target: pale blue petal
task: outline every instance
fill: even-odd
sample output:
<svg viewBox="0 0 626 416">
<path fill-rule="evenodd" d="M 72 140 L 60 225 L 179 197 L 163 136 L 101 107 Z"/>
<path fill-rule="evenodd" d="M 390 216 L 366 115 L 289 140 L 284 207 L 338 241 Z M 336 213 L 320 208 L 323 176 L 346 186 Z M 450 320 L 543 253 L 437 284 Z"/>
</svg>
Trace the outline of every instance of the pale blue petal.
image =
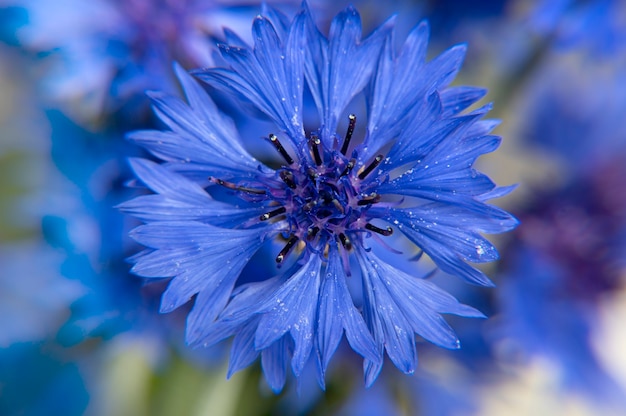
<svg viewBox="0 0 626 416">
<path fill-rule="evenodd" d="M 484 136 L 473 133 L 479 129 L 472 129 L 473 125 L 479 122 L 480 118 L 490 110 L 490 104 L 466 115 L 447 117 L 443 116 L 443 109 L 439 94 L 434 92 L 428 99 L 426 106 L 422 111 L 427 115 L 419 113 L 411 120 L 407 124 L 388 154 L 389 159 L 388 168 L 394 168 L 413 162 L 424 162 L 426 159 L 439 162 L 437 158 L 449 156 L 449 153 L 454 154 L 454 145 L 463 149 L 472 147 L 463 143 L 470 138 Z"/>
<path fill-rule="evenodd" d="M 502 197 L 508 195 L 519 186 L 515 184 L 513 185 L 498 187 L 494 188 L 491 192 L 480 195 L 479 198 L 484 201 L 488 200 Z"/>
<path fill-rule="evenodd" d="M 243 208 L 209 199 L 207 203 L 202 205 L 185 203 L 162 195 L 144 195 L 118 205 L 116 208 L 145 222 L 160 221 L 198 221 L 224 227 L 236 227 L 249 220 L 258 217 L 263 213 L 267 211 L 267 207 L 259 205 Z"/>
<path fill-rule="evenodd" d="M 314 23 L 306 4 L 305 5 L 306 9 L 305 18 L 305 26 L 307 46 L 305 53 L 304 69 L 308 86 L 318 110 L 318 113 L 322 118 L 325 113 L 325 107 L 327 102 L 328 86 L 327 70 L 328 56 L 328 39 L 322 34 Z"/>
<path fill-rule="evenodd" d="M 263 281 L 246 284 L 238 287 L 232 291 L 231 300 L 220 314 L 215 322 L 209 322 L 205 323 L 205 327 L 201 338 L 197 342 L 206 346 L 210 346 L 218 342 L 239 332 L 244 326 L 247 327 L 254 321 L 254 331 L 256 331 L 260 317 L 257 313 L 259 306 L 271 296 L 287 278 L 283 275 Z M 253 344 L 254 336 L 253 331 L 251 341 Z"/>
<path fill-rule="evenodd" d="M 393 209 L 387 218 L 403 224 L 400 229 L 403 233 L 406 227 L 420 234 L 420 238 L 424 241 L 436 241 L 445 246 L 449 247 L 467 261 L 479 263 L 490 262 L 498 259 L 498 253 L 492 244 L 475 231 L 473 225 L 459 219 L 472 217 L 462 210 L 455 212 L 451 210 L 439 210 L 439 204 L 429 204 L 424 207 L 417 207 L 410 209 Z M 428 255 L 428 245 L 420 246 Z"/>
<path fill-rule="evenodd" d="M 130 271 L 139 276 L 147 278 L 155 278 L 172 277 L 181 272 L 180 262 L 177 260 L 181 257 L 192 261 L 195 255 L 186 247 L 181 249 L 169 250 L 165 252 L 157 250 L 145 250 L 132 257 L 129 261 L 135 264 Z"/>
<path fill-rule="evenodd" d="M 226 28 L 223 28 L 224 38 L 226 40 L 227 44 L 237 47 L 244 48 L 248 46 L 244 40 L 235 32 L 229 28 L 224 27 Z"/>
<path fill-rule="evenodd" d="M 123 211 L 147 222 L 156 221 L 198 221 L 205 222 L 215 225 L 238 225 L 252 218 L 259 216 L 266 208 L 258 205 L 244 208 L 214 200 L 202 187 L 181 175 L 171 171 L 159 164 L 144 159 L 132 158 L 129 163 L 140 181 L 160 195 L 143 195 L 116 206 Z"/>
<path fill-rule="evenodd" d="M 284 14 L 275 8 L 269 5 L 265 2 L 263 2 L 261 8 L 261 15 L 269 19 L 272 23 L 280 39 L 284 42 L 288 35 L 290 30 L 291 22 L 289 18 Z"/>
<path fill-rule="evenodd" d="M 205 324 L 211 323 L 223 308 L 242 269 L 267 237 L 266 229 L 238 230 L 224 229 L 201 223 L 200 222 L 157 222 L 137 227 L 130 235 L 145 246 L 157 250 L 137 259 L 132 271 L 141 275 L 152 275 L 160 271 L 163 277 L 175 276 L 162 296 L 161 312 L 169 312 L 187 302 L 194 294 L 198 293 L 195 305 L 188 317 L 187 340 L 190 344 L 196 343 L 202 336 Z"/>
<path fill-rule="evenodd" d="M 452 47 L 445 51 L 430 62 L 428 62 L 424 71 L 428 75 L 426 84 L 430 89 L 428 93 L 436 89 L 441 90 L 454 80 L 461 67 L 467 51 L 467 45 L 461 44 Z"/>
</svg>

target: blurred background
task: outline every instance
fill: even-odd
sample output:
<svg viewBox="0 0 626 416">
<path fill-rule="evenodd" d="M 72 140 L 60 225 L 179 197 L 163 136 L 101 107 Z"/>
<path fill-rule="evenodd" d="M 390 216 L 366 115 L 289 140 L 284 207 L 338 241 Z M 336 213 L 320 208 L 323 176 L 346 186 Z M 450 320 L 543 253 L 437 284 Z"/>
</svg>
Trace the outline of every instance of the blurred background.
<svg viewBox="0 0 626 416">
<path fill-rule="evenodd" d="M 495 132 L 504 137 L 501 149 L 480 159 L 478 165 L 500 185 L 520 184 L 516 191 L 498 202 L 522 221 L 516 231 L 494 238 L 502 259 L 486 270 L 498 286 L 492 289 L 467 287 L 453 279 L 445 279 L 446 289 L 489 316 L 487 320 L 449 319 L 462 341 L 462 350 L 446 351 L 423 342 L 418 345 L 420 368 L 413 377 L 405 376 L 388 363 L 373 388 L 363 389 L 361 362 L 351 354 L 338 354 L 329 368 L 326 392 L 320 391 L 312 377 L 297 388 L 292 381 L 281 395 L 274 395 L 262 379 L 258 363 L 226 380 L 228 344 L 204 351 L 184 347 L 184 310 L 160 316 L 158 306 L 162 286 L 146 284 L 130 274 L 125 258 L 138 250 L 125 235 L 135 224 L 112 207 L 135 194 L 126 184 L 131 177 L 126 158 L 142 153 L 123 139 L 127 131 L 156 125 L 143 91 L 153 89 L 178 93 L 171 62 L 178 61 L 187 69 L 211 65 L 224 26 L 249 39 L 251 20 L 261 9 L 258 3 L 241 0 L 0 0 L 0 415 L 454 415 L 626 415 L 626 121 L 626 2 L 617 0 L 353 1 L 361 13 L 366 34 L 393 13 L 398 13 L 399 41 L 424 17 L 431 22 L 431 57 L 458 43 L 469 43 L 468 55 L 455 84 L 487 87 L 495 108 L 490 117 L 503 120 Z M 323 29 L 348 2 L 310 0 L 312 12 Z M 259 124 L 236 108 L 227 108 L 244 133 L 256 138 Z M 299 1 L 269 1 L 289 15 L 299 9 Z"/>
</svg>

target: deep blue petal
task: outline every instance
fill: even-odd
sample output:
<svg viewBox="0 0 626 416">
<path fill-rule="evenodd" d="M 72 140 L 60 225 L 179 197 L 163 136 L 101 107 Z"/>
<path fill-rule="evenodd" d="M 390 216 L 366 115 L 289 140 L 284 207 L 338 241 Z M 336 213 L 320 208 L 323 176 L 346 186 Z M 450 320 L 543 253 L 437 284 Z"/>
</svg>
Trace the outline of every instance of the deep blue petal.
<svg viewBox="0 0 626 416">
<path fill-rule="evenodd" d="M 258 318 L 252 320 L 248 323 L 237 330 L 234 337 L 231 348 L 230 360 L 228 370 L 227 377 L 229 378 L 236 372 L 251 365 L 256 360 L 259 355 L 259 351 L 254 348 L 254 336 L 258 323 Z"/>
<path fill-rule="evenodd" d="M 346 282 L 346 276 L 336 249 L 331 248 L 329 255 L 329 261 L 325 275 L 322 279 L 320 291 L 318 322 L 316 345 L 319 352 L 320 363 L 323 377 L 330 360 L 340 342 L 345 327 L 346 337 L 351 347 L 357 352 L 369 360 L 375 362 L 382 361 L 373 339 L 361 315 L 353 304 Z"/>
<path fill-rule="evenodd" d="M 364 294 L 364 316 L 379 346 L 383 345 L 389 357 L 400 370 L 409 373 L 414 370 L 417 360 L 414 339 L 414 332 L 435 344 L 448 348 L 459 348 L 459 342 L 454 332 L 439 314 L 450 313 L 471 317 L 484 317 L 481 313 L 470 307 L 462 304 L 430 282 L 409 275 L 385 263 L 369 252 L 359 248 L 356 252 L 362 270 Z M 371 384 L 380 370 L 379 366 L 366 360 L 365 367 L 367 384 Z"/>
<path fill-rule="evenodd" d="M 427 120 L 431 119 L 433 113 L 424 111 L 423 107 L 425 99 L 438 91 L 443 90 L 452 80 L 460 68 L 465 52 L 465 47 L 461 45 L 451 48 L 429 63 L 424 62 L 425 50 L 428 40 L 428 25 L 423 21 L 411 31 L 397 59 L 393 52 L 393 39 L 388 39 L 378 64 L 378 70 L 373 78 L 371 97 L 368 103 L 369 115 L 368 130 L 361 157 L 367 159 L 387 143 L 402 135 L 410 142 L 414 142 L 416 137 L 420 138 Z M 405 131 L 405 126 L 410 119 L 416 133 Z M 450 112 L 446 109 L 442 114 L 448 117 Z"/>
<path fill-rule="evenodd" d="M 321 118 L 322 132 L 321 138 L 326 146 L 330 149 L 338 121 L 343 111 L 353 97 L 363 89 L 368 82 L 385 39 L 392 25 L 391 21 L 384 24 L 375 31 L 366 39 L 361 42 L 361 20 L 359 14 L 353 7 L 349 6 L 334 18 L 332 22 L 328 40 L 321 34 L 313 22 L 311 17 L 307 13 L 307 41 L 311 44 L 307 51 L 305 65 L 307 80 Z"/>
<path fill-rule="evenodd" d="M 265 349 L 289 331 L 293 339 L 295 346 L 292 361 L 292 368 L 296 377 L 300 374 L 306 363 L 312 350 L 316 325 L 318 298 L 320 283 L 321 259 L 317 256 L 312 256 L 301 269 L 287 280 L 270 299 L 263 303 L 259 310 L 263 313 L 256 335 L 255 344 L 257 349 Z"/>
<path fill-rule="evenodd" d="M 153 102 L 153 107 L 156 114 L 169 128 L 172 132 L 167 133 L 155 131 L 141 131 L 128 134 L 129 139 L 136 141 L 158 155 L 169 155 L 168 161 L 183 163 L 196 162 L 215 167 L 220 170 L 243 171 L 257 172 L 260 163 L 247 153 L 241 144 L 237 131 L 232 121 L 218 111 L 208 95 L 189 74 L 177 67 L 177 73 L 189 101 L 189 106 L 178 98 L 167 94 L 153 92 L 148 94 Z"/>
<path fill-rule="evenodd" d="M 147 195 L 141 196 L 116 206 L 121 210 L 147 222 L 156 221 L 196 221 L 205 222 L 215 225 L 227 226 L 238 225 L 259 215 L 267 208 L 257 205 L 243 208 L 214 200 L 202 187 L 186 178 L 173 172 L 158 164 L 144 159 L 130 159 L 131 166 L 139 180 L 159 195 Z"/>
<path fill-rule="evenodd" d="M 290 355 L 290 350 L 291 340 L 285 337 L 283 337 L 261 351 L 261 364 L 267 381 L 270 387 L 275 393 L 279 393 L 284 386 L 286 380 L 288 363 Z"/>
<path fill-rule="evenodd" d="M 284 44 L 268 18 L 256 17 L 253 27 L 254 49 L 220 45 L 221 54 L 231 67 L 232 71 L 220 69 L 195 70 L 195 75 L 200 79 L 235 94 L 242 94 L 272 119 L 287 136 L 297 151 L 304 139 L 302 120 L 302 97 L 304 85 L 303 67 L 304 63 L 304 18 L 299 15 L 293 22 Z"/>
<path fill-rule="evenodd" d="M 370 260 L 369 254 L 361 249 L 356 250 L 362 272 L 363 290 L 364 295 L 363 312 L 365 320 L 380 350 L 383 347 L 396 367 L 407 374 L 413 373 L 417 364 L 417 356 L 415 346 L 415 334 L 401 309 L 395 303 L 387 286 L 393 284 L 389 277 L 380 275 L 378 271 L 379 264 L 374 260 Z M 382 367 L 382 363 L 375 363 L 365 358 L 364 364 L 365 368 L 366 384 L 370 385 L 374 381 Z"/>
<path fill-rule="evenodd" d="M 397 136 L 401 132 L 410 113 L 414 113 L 416 104 L 421 101 L 426 94 L 426 89 L 424 83 L 423 70 L 429 34 L 429 28 L 427 22 L 422 22 L 412 30 L 404 44 L 398 57 L 395 56 L 395 46 L 393 36 L 388 36 L 379 60 L 377 69 L 373 76 L 368 107 L 368 132 L 363 146 L 369 149 L 361 156 L 366 158 L 371 156 L 386 143 Z"/>
<path fill-rule="evenodd" d="M 486 95 L 487 91 L 485 88 L 481 88 L 465 86 L 458 86 L 445 89 L 440 94 L 444 110 L 444 115 L 447 116 L 455 115 L 466 109 Z"/>
</svg>

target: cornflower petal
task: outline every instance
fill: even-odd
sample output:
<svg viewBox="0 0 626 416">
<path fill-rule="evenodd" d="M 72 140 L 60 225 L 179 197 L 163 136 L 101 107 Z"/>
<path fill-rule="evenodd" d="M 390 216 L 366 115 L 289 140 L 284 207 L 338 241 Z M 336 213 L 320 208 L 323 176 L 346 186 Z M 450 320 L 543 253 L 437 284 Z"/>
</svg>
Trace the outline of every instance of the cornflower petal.
<svg viewBox="0 0 626 416">
<path fill-rule="evenodd" d="M 254 348 L 254 335 L 256 331 L 258 323 L 258 319 L 250 321 L 243 325 L 236 327 L 231 348 L 230 360 L 227 375 L 228 379 L 236 372 L 249 366 L 259 357 L 259 351 Z"/>
<path fill-rule="evenodd" d="M 278 289 L 274 295 L 261 306 L 259 312 L 263 312 L 256 334 L 255 343 L 257 349 L 265 349 L 289 331 L 295 344 L 292 362 L 292 368 L 295 375 L 299 376 L 307 361 L 313 346 L 318 297 L 320 284 L 321 260 L 318 256 L 312 256 L 305 265 Z"/>
<path fill-rule="evenodd" d="M 264 207 L 255 206 L 242 208 L 214 200 L 202 187 L 182 176 L 146 159 L 132 158 L 129 162 L 138 179 L 157 194 L 140 196 L 117 206 L 117 208 L 144 221 L 204 221 L 210 224 L 219 226 L 236 225 L 258 216 L 264 211 Z"/>
<path fill-rule="evenodd" d="M 297 267 L 293 267 L 284 274 L 259 282 L 249 283 L 238 287 L 232 292 L 231 299 L 228 304 L 220 314 L 217 320 L 214 322 L 206 324 L 202 339 L 197 340 L 205 346 L 210 346 L 231 336 L 238 332 L 240 327 L 244 325 L 247 327 L 254 323 L 255 332 L 258 325 L 260 317 L 257 313 L 259 306 L 269 299 L 284 282 L 286 278 L 296 271 Z"/>
<path fill-rule="evenodd" d="M 252 255 L 262 245 L 267 233 L 267 229 L 237 230 L 225 229 L 197 222 L 163 222 L 151 223 L 138 227 L 130 235 L 139 243 L 155 250 L 135 259 L 134 272 L 147 277 L 174 277 L 162 297 L 161 312 L 169 312 L 188 302 L 195 293 L 200 294 L 192 311 L 188 323 L 187 342 L 194 343 L 202 331 L 202 319 L 214 319 L 224 306 L 239 274 Z M 213 293 L 222 295 L 217 300 L 212 298 Z M 202 309 L 206 315 L 197 317 Z M 209 305 L 205 302 L 216 302 Z"/>
<path fill-rule="evenodd" d="M 444 114 L 445 116 L 449 116 L 457 114 L 461 112 L 485 96 L 487 92 L 487 90 L 483 88 L 464 86 L 459 86 L 455 87 L 451 87 L 444 90 L 440 93 L 440 97 L 443 104 Z"/>
<path fill-rule="evenodd" d="M 425 63 L 425 48 L 428 41 L 429 28 L 427 22 L 421 22 L 410 33 L 399 55 L 395 57 L 393 39 L 389 37 L 379 60 L 378 69 L 372 80 L 371 91 L 371 100 L 368 104 L 369 114 L 368 129 L 364 144 L 366 150 L 361 157 L 367 158 L 387 143 L 401 135 L 415 139 L 415 134 L 405 131 L 405 126 L 411 119 L 423 120 L 423 117 L 411 117 L 421 112 L 423 105 L 423 97 L 430 96 L 437 91 L 442 90 L 450 83 L 460 68 L 466 49 L 464 45 L 458 45 L 448 50 L 430 62 Z"/>
<path fill-rule="evenodd" d="M 246 152 L 241 145 L 236 128 L 231 120 L 219 112 L 206 92 L 184 71 L 177 66 L 177 72 L 189 101 L 188 106 L 179 98 L 163 93 L 150 93 L 155 112 L 171 131 L 141 130 L 130 133 L 127 138 L 143 146 L 156 156 L 176 167 L 182 165 L 198 164 L 219 174 L 247 176 L 256 175 L 261 164 Z"/>
<path fill-rule="evenodd" d="M 432 258 L 435 263 L 445 272 L 456 275 L 471 283 L 487 286 L 494 286 L 484 273 L 467 264 L 466 261 L 477 263 L 490 262 L 498 259 L 498 253 L 494 246 L 478 233 L 481 232 L 501 233 L 517 225 L 517 220 L 505 213 L 499 220 L 479 215 L 457 206 L 451 206 L 438 203 L 432 203 L 413 208 L 399 209 L 392 209 L 386 212 L 380 212 L 381 217 L 397 226 L 400 231 Z"/>
<path fill-rule="evenodd" d="M 417 356 L 415 346 L 415 336 L 412 330 L 409 330 L 411 325 L 395 302 L 386 286 L 390 285 L 391 281 L 381 276 L 377 270 L 380 265 L 376 261 L 370 262 L 365 251 L 360 249 L 356 251 L 363 274 L 363 294 L 364 298 L 363 307 L 364 318 L 373 335 L 379 351 L 381 355 L 385 351 L 397 368 L 407 374 L 412 374 L 417 364 Z M 374 362 L 365 358 L 364 365 L 366 387 L 370 386 L 377 377 L 382 368 L 382 361 Z"/>
<path fill-rule="evenodd" d="M 279 393 L 283 388 L 286 381 L 289 359 L 292 353 L 292 347 L 293 341 L 287 337 L 283 337 L 261 351 L 261 365 L 267 381 L 272 390 L 276 393 Z"/>
<path fill-rule="evenodd" d="M 461 316 L 484 317 L 482 313 L 466 305 L 461 304 L 455 299 L 428 281 L 411 276 L 381 261 L 372 253 L 359 248 L 356 253 L 359 258 L 363 273 L 364 305 L 364 314 L 366 322 L 370 328 L 378 328 L 372 331 L 380 349 L 384 348 L 392 362 L 405 373 L 413 373 L 417 362 L 414 333 L 442 347 L 455 349 L 461 346 L 454 332 L 439 314 L 449 313 Z M 366 359 L 364 363 L 367 385 L 372 384 L 382 366 Z"/>
<path fill-rule="evenodd" d="M 469 114 L 446 117 L 439 93 L 436 92 L 430 95 L 424 109 L 416 112 L 414 117 L 408 122 L 387 155 L 390 159 L 389 168 L 399 167 L 412 162 L 422 162 L 426 157 L 434 158 L 441 155 L 442 151 L 450 149 L 445 144 L 443 148 L 438 146 L 444 141 L 448 144 L 457 143 L 461 138 L 478 136 L 472 130 L 472 126 L 480 121 L 478 120 L 489 111 L 490 106 L 483 107 Z M 439 151 L 435 151 L 439 147 Z"/>
<path fill-rule="evenodd" d="M 288 35 L 290 31 L 291 23 L 291 19 L 280 11 L 264 2 L 261 6 L 261 15 L 267 17 L 272 23 L 280 39 L 284 42 Z"/>
<path fill-rule="evenodd" d="M 344 330 L 350 346 L 357 352 L 370 361 L 375 362 L 381 361 L 381 357 L 361 315 L 353 304 L 346 282 L 346 276 L 337 250 L 331 248 L 327 270 L 321 284 L 319 305 L 317 337 L 316 341 L 319 353 L 319 360 L 322 376 L 322 380 L 330 360 L 341 340 Z"/>
<path fill-rule="evenodd" d="M 270 20 L 260 16 L 255 19 L 253 30 L 255 45 L 253 50 L 246 48 L 220 45 L 221 54 L 231 67 L 233 71 L 221 69 L 209 69 L 195 72 L 196 76 L 200 79 L 232 93 L 242 94 L 273 120 L 293 143 L 297 150 L 304 139 L 302 120 L 302 98 L 304 83 L 303 71 L 304 59 L 304 17 L 301 13 L 295 19 L 283 45 Z"/>
<path fill-rule="evenodd" d="M 423 91 L 424 87 L 420 77 L 416 77 L 421 71 L 425 64 L 426 49 L 429 36 L 429 27 L 427 22 L 421 22 L 411 32 L 407 38 L 398 57 L 396 58 L 394 40 L 392 36 L 388 36 L 370 87 L 372 100 L 368 103 L 368 131 L 364 143 L 370 152 L 374 152 L 401 132 L 406 118 L 424 95 Z M 365 153 L 362 157 L 367 158 L 371 153 Z"/>
<path fill-rule="evenodd" d="M 320 115 L 322 132 L 321 138 L 325 146 L 331 147 L 339 117 L 352 98 L 365 87 L 374 68 L 376 61 L 371 58 L 378 56 L 380 49 L 392 26 L 392 19 L 385 23 L 361 42 L 361 21 L 359 13 L 350 5 L 335 17 L 332 22 L 328 39 L 320 33 L 308 13 L 307 28 L 308 40 L 311 44 L 307 51 L 305 66 L 307 80 Z"/>
</svg>

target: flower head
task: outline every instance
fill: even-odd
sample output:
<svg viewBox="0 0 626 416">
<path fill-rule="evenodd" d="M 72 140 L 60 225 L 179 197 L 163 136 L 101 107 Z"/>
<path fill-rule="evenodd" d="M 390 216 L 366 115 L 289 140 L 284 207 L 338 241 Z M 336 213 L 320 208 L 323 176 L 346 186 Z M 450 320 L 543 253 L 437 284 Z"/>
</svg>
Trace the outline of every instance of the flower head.
<svg viewBox="0 0 626 416">
<path fill-rule="evenodd" d="M 230 373 L 251 364 L 259 355 L 269 385 L 278 392 L 284 385 L 289 364 L 297 378 L 311 356 L 317 360 L 320 385 L 331 358 L 345 333 L 348 344 L 363 357 L 367 385 L 372 384 L 381 370 L 384 351 L 402 372 L 413 373 L 416 362 L 416 334 L 445 348 L 459 348 L 459 340 L 440 314 L 480 317 L 482 313 L 461 303 L 422 276 L 413 276 L 381 260 L 372 247 L 393 245 L 392 234 L 402 234 L 432 259 L 440 269 L 477 285 L 492 285 L 488 277 L 466 262 L 481 263 L 497 259 L 496 249 L 480 233 L 498 233 L 516 226 L 515 218 L 484 201 L 508 193 L 471 167 L 476 158 L 497 148 L 500 138 L 488 134 L 497 122 L 481 119 L 491 106 L 463 112 L 486 93 L 482 88 L 449 87 L 462 62 L 465 46 L 455 46 L 430 62 L 425 61 L 429 25 L 421 23 L 411 33 L 398 54 L 393 42 L 394 24 L 392 19 L 362 40 L 359 13 L 349 6 L 333 20 L 328 38 L 320 33 L 306 7 L 288 24 L 259 15 L 253 23 L 254 47 L 248 47 L 232 33 L 227 34 L 232 45 L 219 45 L 223 57 L 230 67 L 198 70 L 194 75 L 227 93 L 248 100 L 276 124 L 277 130 L 265 136 L 282 161 L 276 170 L 261 163 L 246 151 L 233 123 L 219 111 L 204 91 L 186 72 L 176 68 L 189 104 L 165 94 L 151 93 L 155 109 L 168 131 L 137 131 L 128 136 L 167 163 L 136 159 L 131 162 L 138 179 L 154 192 L 123 204 L 121 208 L 147 222 L 133 231 L 132 237 L 148 248 L 134 257 L 133 271 L 140 276 L 173 278 L 162 297 L 162 312 L 168 312 L 196 298 L 187 322 L 187 342 L 192 345 L 210 345 L 233 335 Z M 283 241 L 275 256 L 276 276 L 251 283 L 241 274 L 248 261 L 266 241 Z M 318 110 L 319 127 L 307 129 L 303 120 L 305 87 L 309 90 Z M 348 105 L 361 92 L 367 104 L 367 115 L 346 114 Z M 361 281 L 362 305 L 347 280 Z M 357 137 L 358 124 L 366 126 L 363 138 Z"/>
</svg>

